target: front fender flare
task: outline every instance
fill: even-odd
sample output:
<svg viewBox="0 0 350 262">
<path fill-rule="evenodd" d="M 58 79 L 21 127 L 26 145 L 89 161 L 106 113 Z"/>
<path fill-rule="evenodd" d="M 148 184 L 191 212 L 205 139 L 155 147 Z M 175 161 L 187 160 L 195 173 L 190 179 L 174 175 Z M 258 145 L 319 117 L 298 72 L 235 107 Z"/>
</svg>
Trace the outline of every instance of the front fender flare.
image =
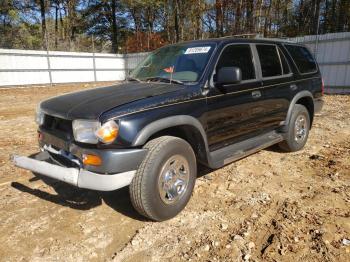
<svg viewBox="0 0 350 262">
<path fill-rule="evenodd" d="M 137 135 L 132 142 L 132 146 L 140 146 L 144 145 L 151 136 L 159 131 L 163 130 L 167 128 L 183 125 L 187 125 L 195 127 L 200 133 L 204 142 L 206 150 L 208 151 L 208 147 L 206 133 L 204 129 L 202 124 L 195 118 L 191 116 L 185 115 L 177 115 L 175 116 L 168 117 L 161 119 L 157 120 L 149 124 L 142 129 Z"/>
</svg>

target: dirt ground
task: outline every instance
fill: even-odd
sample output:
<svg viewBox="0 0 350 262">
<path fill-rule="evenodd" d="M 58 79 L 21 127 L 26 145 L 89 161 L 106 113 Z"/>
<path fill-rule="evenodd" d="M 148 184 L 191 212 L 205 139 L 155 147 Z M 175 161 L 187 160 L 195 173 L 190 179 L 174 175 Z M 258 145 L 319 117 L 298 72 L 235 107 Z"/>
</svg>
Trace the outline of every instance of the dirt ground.
<svg viewBox="0 0 350 262">
<path fill-rule="evenodd" d="M 185 210 L 174 219 L 160 223 L 147 222 L 132 209 L 127 188 L 111 193 L 103 193 L 77 189 L 63 183 L 50 180 L 43 180 L 26 171 L 13 167 L 9 161 L 9 155 L 13 153 L 28 155 L 37 151 L 34 111 L 39 101 L 55 95 L 84 88 L 90 88 L 92 84 L 49 87 L 38 87 L 7 89 L 0 89 L 0 254 L 0 261 L 217 261 L 350 261 L 350 96 L 326 96 L 324 110 L 317 116 L 307 144 L 303 151 L 288 154 L 280 152 L 277 148 L 269 148 L 216 171 L 202 169 L 196 183 L 194 194 Z"/>
</svg>

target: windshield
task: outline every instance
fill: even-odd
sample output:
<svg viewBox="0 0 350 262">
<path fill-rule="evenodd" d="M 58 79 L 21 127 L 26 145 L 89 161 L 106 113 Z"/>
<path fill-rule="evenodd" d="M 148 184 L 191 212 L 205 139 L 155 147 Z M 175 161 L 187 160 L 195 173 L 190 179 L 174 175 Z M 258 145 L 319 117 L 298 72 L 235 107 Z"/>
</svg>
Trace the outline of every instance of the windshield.
<svg viewBox="0 0 350 262">
<path fill-rule="evenodd" d="M 150 54 L 147 58 L 136 67 L 131 74 L 130 77 L 141 81 L 165 79 L 165 80 L 169 79 L 169 82 L 173 81 L 178 83 L 187 82 L 195 82 L 199 80 L 202 75 L 215 46 L 214 44 L 195 44 L 182 44 L 167 46 L 159 49 Z"/>
</svg>

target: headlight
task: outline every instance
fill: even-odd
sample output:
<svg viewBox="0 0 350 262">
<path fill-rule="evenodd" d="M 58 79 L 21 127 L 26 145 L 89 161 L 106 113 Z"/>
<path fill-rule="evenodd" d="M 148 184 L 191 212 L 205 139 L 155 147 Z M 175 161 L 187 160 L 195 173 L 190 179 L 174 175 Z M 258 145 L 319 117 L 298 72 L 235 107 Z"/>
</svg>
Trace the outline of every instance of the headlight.
<svg viewBox="0 0 350 262">
<path fill-rule="evenodd" d="M 98 139 L 95 134 L 95 133 L 101 126 L 100 122 L 91 120 L 74 120 L 72 124 L 73 132 L 74 137 L 76 141 L 84 143 L 96 144 L 98 143 Z"/>
<path fill-rule="evenodd" d="M 96 121 L 88 120 L 74 120 L 72 125 L 73 127 L 73 132 L 75 140 L 79 142 L 93 144 L 97 144 L 99 140 L 103 143 L 111 143 L 115 140 L 118 135 L 119 131 L 119 127 L 117 123 L 113 120 L 105 123 L 101 126 L 100 122 Z"/>
<path fill-rule="evenodd" d="M 36 111 L 35 120 L 35 121 L 39 126 L 43 125 L 44 121 L 44 117 L 45 117 L 44 113 L 41 110 L 39 105 Z"/>
<path fill-rule="evenodd" d="M 96 133 L 95 133 L 99 140 L 104 143 L 111 143 L 115 140 L 119 133 L 119 127 L 117 123 L 114 121 L 112 120 L 102 125 L 102 127 L 97 130 Z"/>
</svg>

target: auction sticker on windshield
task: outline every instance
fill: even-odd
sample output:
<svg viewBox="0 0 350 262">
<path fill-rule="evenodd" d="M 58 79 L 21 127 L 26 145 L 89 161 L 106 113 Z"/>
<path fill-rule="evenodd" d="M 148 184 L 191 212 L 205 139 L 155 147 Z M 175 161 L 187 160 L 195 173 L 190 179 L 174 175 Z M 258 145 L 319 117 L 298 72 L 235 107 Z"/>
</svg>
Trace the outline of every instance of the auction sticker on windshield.
<svg viewBox="0 0 350 262">
<path fill-rule="evenodd" d="M 201 47 L 195 47 L 187 48 L 187 49 L 184 54 L 193 54 L 204 53 L 208 53 L 211 47 L 209 46 L 205 46 Z"/>
</svg>

